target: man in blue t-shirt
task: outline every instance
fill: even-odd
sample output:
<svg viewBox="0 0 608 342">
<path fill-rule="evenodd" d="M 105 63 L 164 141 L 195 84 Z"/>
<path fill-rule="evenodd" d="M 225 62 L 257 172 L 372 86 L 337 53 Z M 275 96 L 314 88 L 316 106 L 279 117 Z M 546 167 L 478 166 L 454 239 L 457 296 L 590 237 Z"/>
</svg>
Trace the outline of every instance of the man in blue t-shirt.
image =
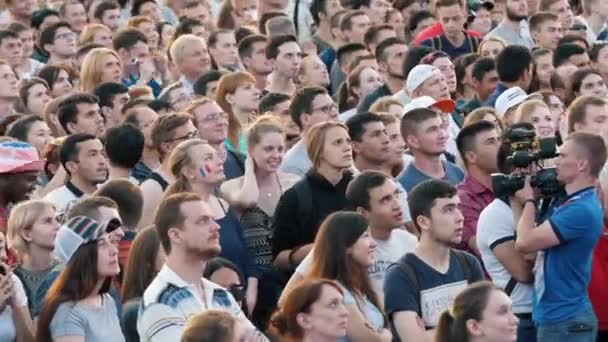
<svg viewBox="0 0 608 342">
<path fill-rule="evenodd" d="M 480 42 L 479 38 L 467 34 L 463 29 L 467 19 L 466 11 L 462 0 L 446 0 L 435 2 L 435 14 L 443 29 L 443 34 L 423 41 L 419 44 L 423 46 L 428 46 L 446 53 L 453 60 L 462 55 L 476 52 Z"/>
<path fill-rule="evenodd" d="M 595 341 L 597 333 L 597 321 L 587 293 L 587 289 L 591 274 L 591 265 L 593 249 L 600 237 L 603 226 L 603 211 L 595 189 L 599 174 L 606 160 L 606 147 L 601 136 L 585 133 L 572 133 L 565 140 L 556 163 L 558 181 L 564 185 L 568 196 L 564 202 L 554 210 L 549 219 L 537 226 L 535 222 L 536 210 L 534 193 L 528 178 L 524 187 L 515 194 L 515 201 L 510 202 L 517 222 L 516 248 L 523 253 L 538 253 L 535 268 L 535 301 L 533 311 L 533 319 L 538 328 L 538 341 Z"/>
<path fill-rule="evenodd" d="M 455 297 L 471 283 L 484 279 L 480 264 L 474 256 L 465 252 L 451 249 L 452 245 L 460 243 L 462 239 L 464 219 L 459 207 L 460 201 L 455 187 L 441 180 L 427 180 L 414 188 L 407 196 L 412 220 L 420 233 L 420 240 L 413 253 L 408 253 L 395 264 L 391 265 L 387 271 L 384 286 L 386 315 L 390 321 L 393 334 L 393 341 L 404 341 L 427 342 L 434 341 L 434 329 L 442 312 L 450 308 Z"/>
<path fill-rule="evenodd" d="M 464 178 L 464 172 L 454 164 L 442 159 L 442 155 L 446 152 L 449 135 L 447 118 L 440 116 L 436 110 L 428 108 L 417 108 L 407 112 L 402 119 L 401 130 L 404 138 L 414 158 L 412 162 L 407 166 L 397 178 L 399 182 L 408 193 L 417 185 L 422 182 L 429 179 L 441 179 L 453 185 L 458 185 Z"/>
</svg>

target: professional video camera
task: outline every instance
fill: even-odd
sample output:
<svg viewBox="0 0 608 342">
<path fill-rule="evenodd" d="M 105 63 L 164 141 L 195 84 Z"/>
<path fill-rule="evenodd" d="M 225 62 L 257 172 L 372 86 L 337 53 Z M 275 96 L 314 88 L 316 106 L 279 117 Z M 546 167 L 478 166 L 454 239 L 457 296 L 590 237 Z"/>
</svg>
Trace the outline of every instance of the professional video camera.
<svg viewBox="0 0 608 342">
<path fill-rule="evenodd" d="M 517 128 L 508 132 L 506 139 L 511 146 L 512 155 L 507 158 L 507 162 L 513 167 L 522 171 L 520 174 L 512 175 L 507 175 L 500 173 L 492 174 L 492 184 L 495 197 L 499 197 L 511 195 L 524 187 L 526 175 L 531 175 L 531 186 L 540 190 L 541 197 L 551 197 L 559 193 L 560 189 L 555 168 L 542 168 L 539 162 L 543 160 L 557 157 L 555 138 L 547 138 L 537 139 L 534 131 L 521 128 Z M 538 171 L 534 172 L 532 166 L 538 165 Z"/>
</svg>

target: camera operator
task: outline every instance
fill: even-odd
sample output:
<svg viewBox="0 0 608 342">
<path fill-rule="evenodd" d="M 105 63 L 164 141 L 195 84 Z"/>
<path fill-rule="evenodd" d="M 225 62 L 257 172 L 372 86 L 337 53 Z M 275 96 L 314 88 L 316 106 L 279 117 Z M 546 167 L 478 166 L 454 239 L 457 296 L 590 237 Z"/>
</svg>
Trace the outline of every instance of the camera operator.
<svg viewBox="0 0 608 342">
<path fill-rule="evenodd" d="M 533 282 L 532 262 L 526 259 L 523 254 L 517 251 L 515 247 L 516 228 L 511 209 L 509 205 L 511 201 L 517 200 L 507 194 L 496 198 L 482 210 L 477 225 L 477 246 L 485 267 L 493 282 L 498 286 L 505 289 L 506 294 L 511 297 L 513 312 L 519 319 L 517 340 L 521 342 L 536 342 L 536 329 L 532 321 Z M 498 171 L 505 174 L 510 174 L 514 171 L 508 157 L 513 153 L 510 142 L 506 141 L 499 147 L 496 162 Z M 528 123 L 520 123 L 512 126 L 510 130 L 521 128 L 528 130 L 534 130 L 533 126 Z"/>
<path fill-rule="evenodd" d="M 515 246 L 517 250 L 523 253 L 531 253 L 538 252 L 535 268 L 535 281 L 536 301 L 533 311 L 533 318 L 538 330 L 537 337 L 539 342 L 550 341 L 594 341 L 597 334 L 597 320 L 592 308 L 587 292 L 587 287 L 590 278 L 593 248 L 601 236 L 603 224 L 603 213 L 599 199 L 595 191 L 599 173 L 606 160 L 606 147 L 601 137 L 586 133 L 576 132 L 566 138 L 556 162 L 557 180 L 564 185 L 568 196 L 564 202 L 555 209 L 548 219 L 537 226 L 535 220 L 537 207 L 534 191 L 530 184 L 530 177 L 526 177 L 524 187 L 516 192 L 511 205 L 517 225 Z"/>
</svg>

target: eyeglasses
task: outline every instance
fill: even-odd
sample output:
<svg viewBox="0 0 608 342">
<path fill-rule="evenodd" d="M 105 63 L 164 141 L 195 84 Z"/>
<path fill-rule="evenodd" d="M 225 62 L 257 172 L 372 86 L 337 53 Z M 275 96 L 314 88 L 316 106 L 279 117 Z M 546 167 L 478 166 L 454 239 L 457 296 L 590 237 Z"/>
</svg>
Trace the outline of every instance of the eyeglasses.
<svg viewBox="0 0 608 342">
<path fill-rule="evenodd" d="M 59 40 L 60 39 L 64 40 L 75 39 L 77 35 L 73 32 L 67 32 L 65 33 L 59 34 L 55 36 L 55 40 Z"/>
<path fill-rule="evenodd" d="M 222 113 L 215 113 L 207 116 L 201 120 L 202 122 L 207 123 L 214 123 L 222 121 L 227 120 L 228 117 L 226 113 L 220 112 Z"/>
<path fill-rule="evenodd" d="M 196 130 L 191 132 L 190 132 L 183 136 L 170 139 L 166 140 L 166 142 L 170 142 L 186 140 L 196 138 L 198 135 L 198 131 Z"/>
<path fill-rule="evenodd" d="M 338 106 L 334 103 L 320 107 L 312 109 L 311 112 L 319 111 L 325 114 L 329 114 L 333 111 L 338 109 Z"/>
</svg>

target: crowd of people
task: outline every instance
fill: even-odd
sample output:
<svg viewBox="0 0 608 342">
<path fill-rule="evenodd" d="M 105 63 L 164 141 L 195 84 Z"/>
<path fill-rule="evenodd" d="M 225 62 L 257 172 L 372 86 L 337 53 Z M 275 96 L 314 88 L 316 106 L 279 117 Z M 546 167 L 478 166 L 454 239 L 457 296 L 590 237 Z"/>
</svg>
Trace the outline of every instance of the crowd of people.
<svg viewBox="0 0 608 342">
<path fill-rule="evenodd" d="M 0 341 L 32 342 L 171 341 L 195 342 L 278 341 L 331 342 L 503 342 L 608 341 L 608 219 L 608 1 L 599 0 L 4 0 L 0 12 Z"/>
</svg>

